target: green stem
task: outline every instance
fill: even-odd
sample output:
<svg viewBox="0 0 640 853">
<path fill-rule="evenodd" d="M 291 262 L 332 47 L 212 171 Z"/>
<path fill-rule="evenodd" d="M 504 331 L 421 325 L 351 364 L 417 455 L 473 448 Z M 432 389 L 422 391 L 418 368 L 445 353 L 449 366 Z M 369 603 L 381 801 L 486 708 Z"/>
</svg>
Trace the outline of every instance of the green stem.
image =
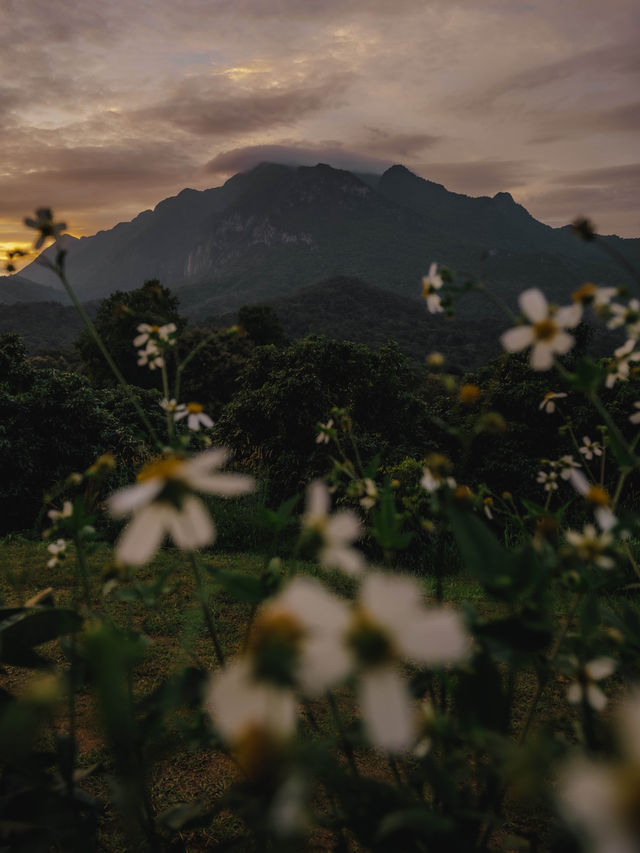
<svg viewBox="0 0 640 853">
<path fill-rule="evenodd" d="M 330 690 L 327 694 L 328 701 L 340 738 L 346 757 L 353 775 L 357 780 L 360 775 L 356 762 L 353 748 L 346 735 L 342 722 L 340 713 L 336 702 Z"/>
<path fill-rule="evenodd" d="M 203 586 L 201 573 L 197 558 L 194 552 L 191 552 L 190 556 L 192 568 L 194 576 L 196 593 L 200 604 L 204 620 L 213 644 L 217 659 L 220 666 L 224 668 L 226 664 L 225 658 L 217 633 L 212 615 L 207 600 L 205 591 Z"/>
<path fill-rule="evenodd" d="M 57 275 L 90 334 L 120 385 L 126 394 L 149 433 L 152 440 L 158 447 L 163 447 L 147 416 L 121 372 L 111 357 L 94 325 L 86 313 L 67 279 L 62 267 L 58 264 L 54 268 Z"/>
</svg>

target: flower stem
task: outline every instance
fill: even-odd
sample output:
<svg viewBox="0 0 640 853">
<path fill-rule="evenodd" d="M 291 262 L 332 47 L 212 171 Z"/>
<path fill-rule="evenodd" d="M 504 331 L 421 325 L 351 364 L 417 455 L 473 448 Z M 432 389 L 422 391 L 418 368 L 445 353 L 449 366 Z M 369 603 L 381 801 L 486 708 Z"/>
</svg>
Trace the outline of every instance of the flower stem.
<svg viewBox="0 0 640 853">
<path fill-rule="evenodd" d="M 213 644 L 217 659 L 220 666 L 224 668 L 226 664 L 225 657 L 216 630 L 212 614 L 207 601 L 199 565 L 195 553 L 191 552 L 190 558 L 194 576 L 196 593 L 202 610 L 204 620 Z"/>
</svg>

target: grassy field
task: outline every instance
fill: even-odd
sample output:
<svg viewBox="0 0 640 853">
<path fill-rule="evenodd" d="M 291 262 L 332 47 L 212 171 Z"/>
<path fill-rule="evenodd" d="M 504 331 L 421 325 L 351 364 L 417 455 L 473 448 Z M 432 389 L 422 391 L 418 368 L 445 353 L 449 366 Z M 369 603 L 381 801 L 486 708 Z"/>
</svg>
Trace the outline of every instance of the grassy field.
<svg viewBox="0 0 640 853">
<path fill-rule="evenodd" d="M 121 628 L 134 628 L 143 634 L 147 644 L 143 659 L 135 669 L 132 688 L 137 700 L 149 695 L 172 674 L 190 667 L 212 671 L 216 666 L 215 654 L 194 591 L 194 577 L 188 557 L 173 550 L 162 551 L 151 564 L 129 578 L 115 582 L 110 548 L 100 545 L 90 557 L 91 601 L 88 617 L 92 611 Z M 190 733 L 200 724 L 198 712 L 178 712 L 155 740 L 150 788 L 155 814 L 185 801 L 212 802 L 220 797 L 237 775 L 233 761 L 219 748 L 205 749 Z M 46 587 L 51 587 L 56 605 L 72 604 L 74 599 L 73 554 L 52 570 L 46 567 L 48 556 L 45 544 L 10 537 L 0 544 L 0 594 L 3 606 L 19 606 Z M 76 729 L 79 746 L 78 766 L 100 765 L 105 771 L 86 780 L 86 789 L 107 802 L 109 761 L 101 724 L 100 710 L 89 687 L 82 687 L 78 695 Z M 226 657 L 237 655 L 244 642 L 250 606 L 234 600 L 209 578 L 206 591 Z M 172 850 L 204 851 L 243 835 L 244 829 L 238 820 L 224 810 L 206 827 L 182 833 Z M 499 615 L 502 606 L 486 599 L 480 585 L 462 573 L 444 579 L 444 598 L 449 605 L 462 606 L 466 601 L 487 618 Z M 542 720 L 550 721 L 570 739 L 573 735 L 574 719 L 563 697 L 566 682 L 560 678 L 546 690 L 540 706 Z M 204 557 L 214 568 L 257 576 L 263 568 L 263 557 L 249 553 L 224 553 L 212 551 Z M 100 849 L 113 853 L 129 849 L 116 813 L 106 804 L 100 831 Z M 517 700 L 512 722 L 514 733 L 520 728 L 536 684 L 533 673 L 521 672 L 517 683 Z M 363 774 L 385 779 L 390 773 L 388 764 L 375 754 L 363 751 L 355 756 Z M 4 678 L 6 688 L 17 693 L 26 690 L 36 674 L 7 666 Z M 309 850 L 334 850 L 335 839 L 329 831 L 320 827 L 313 833 Z M 517 831 L 532 819 L 516 800 L 509 807 L 510 820 Z M 313 703 L 313 715 L 327 734 L 332 725 L 323 702 Z M 69 725 L 69 713 L 62 703 L 50 729 L 65 730 Z M 328 577 L 335 590 L 349 594 L 351 582 L 338 574 Z M 66 666 L 58 646 L 52 642 L 44 651 L 53 661 Z M 165 578 L 156 600 L 149 604 L 149 586 L 159 578 Z M 354 713 L 349 699 L 338 694 L 344 716 L 349 721 Z M 317 573 L 313 564 L 296 563 L 295 571 Z M 557 609 L 559 622 L 566 612 L 567 602 L 558 596 Z M 434 594 L 433 580 L 426 578 L 424 584 L 427 596 Z M 117 596 L 121 589 L 129 590 L 127 602 Z M 496 838 L 492 849 L 507 849 Z M 233 849 L 254 849 L 247 840 L 247 846 Z M 294 568 L 284 565 L 283 572 Z"/>
</svg>

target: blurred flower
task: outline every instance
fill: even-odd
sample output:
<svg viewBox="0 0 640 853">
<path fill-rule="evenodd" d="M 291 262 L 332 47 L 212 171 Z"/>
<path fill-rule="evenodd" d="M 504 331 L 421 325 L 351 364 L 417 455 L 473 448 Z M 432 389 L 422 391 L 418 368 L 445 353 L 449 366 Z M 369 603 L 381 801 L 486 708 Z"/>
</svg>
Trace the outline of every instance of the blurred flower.
<svg viewBox="0 0 640 853">
<path fill-rule="evenodd" d="M 334 424 L 333 418 L 330 418 L 325 424 L 319 423 L 317 424 L 318 434 L 316 437 L 315 442 L 319 444 L 323 443 L 328 444 L 330 441 L 334 432 L 333 428 Z"/>
<path fill-rule="evenodd" d="M 589 281 L 572 293 L 572 301 L 581 303 L 583 306 L 592 305 L 596 310 L 608 305 L 613 297 L 618 293 L 618 289 L 614 287 L 599 287 Z"/>
<path fill-rule="evenodd" d="M 519 298 L 521 310 L 533 325 L 513 327 L 501 336 L 501 343 L 507 352 L 518 352 L 532 346 L 530 365 L 535 370 L 547 370 L 552 367 L 554 354 L 565 355 L 573 346 L 576 340 L 564 330 L 577 326 L 581 319 L 582 307 L 579 303 L 566 307 L 553 310 L 548 304 L 544 295 L 539 289 L 532 288 L 522 293 Z"/>
<path fill-rule="evenodd" d="M 186 406 L 183 404 L 178 404 L 176 400 L 172 398 L 170 400 L 163 398 L 159 404 L 164 411 L 168 413 L 173 414 L 186 410 Z"/>
<path fill-rule="evenodd" d="M 141 347 L 145 344 L 151 343 L 156 344 L 160 343 L 172 345 L 175 341 L 175 333 L 177 330 L 176 323 L 171 323 L 161 326 L 144 323 L 137 326 L 138 335 L 133 342 L 134 347 Z"/>
<path fill-rule="evenodd" d="M 366 478 L 359 482 L 359 489 L 363 494 L 359 501 L 360 505 L 365 509 L 371 509 L 376 503 L 378 499 L 378 490 L 374 481 L 370 478 Z"/>
<path fill-rule="evenodd" d="M 302 518 L 302 525 L 305 530 L 316 534 L 321 540 L 317 558 L 323 567 L 340 569 L 349 574 L 357 574 L 363 571 L 365 564 L 363 556 L 350 545 L 361 537 L 361 525 L 357 516 L 351 510 L 341 510 L 329 516 L 330 498 L 328 487 L 321 481 L 317 480 L 308 485 L 306 508 Z"/>
<path fill-rule="evenodd" d="M 422 295 L 426 302 L 427 309 L 431 313 L 438 313 L 443 312 L 440 295 L 436 292 L 443 287 L 443 281 L 441 277 L 438 273 L 438 264 L 433 262 L 430 266 L 428 275 L 422 278 Z"/>
<path fill-rule="evenodd" d="M 614 351 L 614 357 L 608 369 L 608 373 L 605 383 L 607 388 L 613 387 L 617 381 L 626 381 L 629 377 L 632 362 L 636 362 L 640 360 L 640 351 L 635 350 L 637 340 L 634 338 L 629 338 L 626 343 Z"/>
<path fill-rule="evenodd" d="M 471 384 L 463 384 L 459 389 L 458 394 L 458 398 L 461 403 L 465 405 L 472 405 L 480 399 L 481 394 L 481 390 L 477 385 Z"/>
<path fill-rule="evenodd" d="M 55 509 L 48 511 L 48 515 L 52 522 L 56 523 L 59 519 L 70 518 L 73 514 L 73 503 L 69 500 L 65 500 L 61 511 Z"/>
<path fill-rule="evenodd" d="M 617 519 L 612 510 L 610 505 L 611 501 L 608 492 L 600 486 L 590 484 L 582 472 L 577 470 L 571 470 L 569 478 L 576 491 L 584 497 L 586 501 L 594 507 L 594 514 L 599 525 L 602 530 L 609 530 L 617 523 Z"/>
<path fill-rule="evenodd" d="M 602 445 L 598 441 L 592 442 L 588 436 L 583 436 L 583 444 L 579 447 L 579 452 L 585 456 L 585 459 L 590 460 L 595 456 L 601 456 L 603 451 Z"/>
<path fill-rule="evenodd" d="M 446 484 L 450 489 L 455 489 L 457 484 L 454 478 L 448 475 L 452 467 L 452 463 L 448 457 L 442 454 L 436 453 L 430 453 L 425 460 L 425 466 L 423 470 L 423 476 L 420 481 L 421 486 L 431 494 Z"/>
<path fill-rule="evenodd" d="M 558 477 L 558 473 L 554 470 L 547 472 L 541 470 L 537 473 L 536 482 L 544 485 L 544 490 L 548 492 L 553 491 L 558 489 L 558 485 L 557 481 Z"/>
<path fill-rule="evenodd" d="M 67 543 L 64 539 L 60 538 L 55 542 L 50 543 L 47 547 L 48 552 L 53 555 L 52 556 L 47 563 L 47 568 L 54 568 L 66 554 Z"/>
<path fill-rule="evenodd" d="M 600 657 L 590 661 L 578 670 L 577 677 L 569 686 L 567 690 L 567 700 L 573 704 L 578 704 L 585 702 L 596 711 L 601 712 L 606 706 L 608 699 L 596 683 L 608 677 L 615 671 L 616 664 L 613 659 L 606 657 Z"/>
<path fill-rule="evenodd" d="M 564 455 L 559 459 L 557 464 L 560 471 L 560 477 L 564 480 L 569 480 L 571 475 L 571 471 L 581 467 L 579 463 L 575 461 L 572 455 Z"/>
<path fill-rule="evenodd" d="M 417 739 L 417 722 L 407 682 L 399 667 L 406 661 L 436 667 L 463 660 L 470 651 L 470 638 L 458 613 L 441 608 L 425 608 L 419 584 L 412 578 L 375 572 L 365 577 L 354 610 L 352 624 L 347 635 L 347 642 L 359 670 L 358 694 L 364 722 L 372 744 L 394 753 L 409 748 Z"/>
<path fill-rule="evenodd" d="M 625 326 L 628 334 L 631 338 L 637 339 L 640 335 L 640 301 L 633 297 L 626 306 L 615 303 L 610 304 L 611 317 L 606 325 L 611 329 Z"/>
<path fill-rule="evenodd" d="M 543 399 L 539 405 L 539 409 L 544 411 L 549 414 L 555 412 L 556 408 L 555 400 L 568 397 L 566 393 L 549 391 L 545 394 Z"/>
<path fill-rule="evenodd" d="M 433 351 L 427 355 L 426 360 L 427 366 L 433 369 L 438 369 L 444 366 L 445 362 L 445 358 L 443 354 L 437 351 Z"/>
<path fill-rule="evenodd" d="M 633 403 L 634 408 L 638 411 L 629 416 L 629 421 L 634 424 L 640 423 L 640 400 Z"/>
<path fill-rule="evenodd" d="M 24 222 L 27 227 L 33 228 L 39 231 L 39 235 L 34 244 L 34 249 L 39 250 L 49 237 L 57 241 L 62 232 L 66 230 L 66 223 L 62 222 L 58 223 L 54 223 L 51 208 L 41 208 L 36 210 L 35 214 L 36 218 L 25 218 Z"/>
<path fill-rule="evenodd" d="M 190 430 L 198 431 L 201 425 L 206 428 L 213 427 L 213 421 L 208 415 L 203 412 L 203 406 L 195 402 L 190 402 L 183 408 L 177 407 L 173 417 L 176 422 L 186 416 L 188 425 Z"/>
<path fill-rule="evenodd" d="M 190 550 L 212 543 L 216 534 L 214 525 L 202 502 L 195 496 L 195 492 L 231 497 L 253 491 L 254 479 L 240 474 L 218 473 L 218 469 L 226 462 L 229 453 L 223 448 L 215 448 L 188 459 L 169 455 L 144 467 L 138 475 L 138 483 L 116 492 L 108 500 L 109 512 L 116 517 L 132 515 L 132 519 L 125 528 L 116 546 L 116 557 L 124 564 L 141 565 L 149 561 L 160 547 L 166 535 L 170 536 L 180 550 Z"/>
<path fill-rule="evenodd" d="M 147 366 L 152 370 L 164 367 L 164 359 L 156 345 L 151 340 L 147 345 L 146 349 L 142 349 L 138 351 L 138 366 Z"/>
<path fill-rule="evenodd" d="M 296 577 L 280 593 L 261 606 L 255 619 L 248 649 L 248 656 L 254 677 L 262 681 L 270 681 L 283 686 L 297 686 L 305 695 L 318 696 L 345 678 L 351 667 L 351 659 L 343 641 L 350 620 L 349 607 L 344 601 L 326 590 L 320 582 L 310 578 Z"/>
<path fill-rule="evenodd" d="M 572 545 L 579 557 L 588 562 L 593 563 L 605 569 L 612 569 L 615 565 L 615 561 L 604 552 L 613 545 L 613 538 L 610 532 L 605 530 L 599 534 L 593 524 L 585 524 L 582 533 L 572 530 L 566 530 L 565 539 Z"/>
<path fill-rule="evenodd" d="M 271 766 L 286 744 L 295 735 L 297 718 L 297 704 L 293 691 L 255 680 L 248 661 L 243 660 L 231 664 L 211 677 L 205 696 L 204 705 L 221 737 L 230 747 L 238 764 L 250 778 L 254 778 Z"/>
<path fill-rule="evenodd" d="M 494 502 L 492 496 L 488 496 L 483 499 L 483 510 L 486 517 L 491 520 L 493 519 L 493 514 L 492 510 Z"/>
</svg>

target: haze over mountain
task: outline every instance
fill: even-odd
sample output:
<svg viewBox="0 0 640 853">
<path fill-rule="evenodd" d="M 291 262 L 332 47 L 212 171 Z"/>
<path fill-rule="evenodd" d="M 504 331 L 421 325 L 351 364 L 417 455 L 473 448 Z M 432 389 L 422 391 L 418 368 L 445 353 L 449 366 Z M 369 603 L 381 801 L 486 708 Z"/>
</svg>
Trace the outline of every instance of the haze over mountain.
<svg viewBox="0 0 640 853">
<path fill-rule="evenodd" d="M 114 290 L 138 288 L 146 279 L 157 278 L 178 293 L 182 312 L 200 319 L 235 309 L 244 304 L 267 300 L 330 277 L 350 276 L 404 296 L 417 296 L 421 278 L 433 260 L 444 264 L 457 273 L 481 279 L 512 305 L 523 288 L 539 285 L 552 299 L 565 300 L 571 291 L 587 280 L 611 284 L 627 283 L 627 274 L 596 247 L 576 240 L 569 227 L 554 229 L 537 221 L 507 193 L 477 198 L 450 192 L 443 186 L 418 177 L 402 166 L 394 166 L 381 175 L 356 174 L 321 164 L 311 168 L 264 163 L 227 181 L 223 186 L 203 191 L 187 189 L 111 229 L 68 242 L 67 273 L 82 301 L 102 298 Z M 0 302 L 66 299 L 52 273 L 35 260 L 16 276 L 0 278 Z M 612 244 L 634 262 L 640 262 L 640 239 L 607 238 Z M 495 310 L 476 301 L 463 311 Z"/>
</svg>

